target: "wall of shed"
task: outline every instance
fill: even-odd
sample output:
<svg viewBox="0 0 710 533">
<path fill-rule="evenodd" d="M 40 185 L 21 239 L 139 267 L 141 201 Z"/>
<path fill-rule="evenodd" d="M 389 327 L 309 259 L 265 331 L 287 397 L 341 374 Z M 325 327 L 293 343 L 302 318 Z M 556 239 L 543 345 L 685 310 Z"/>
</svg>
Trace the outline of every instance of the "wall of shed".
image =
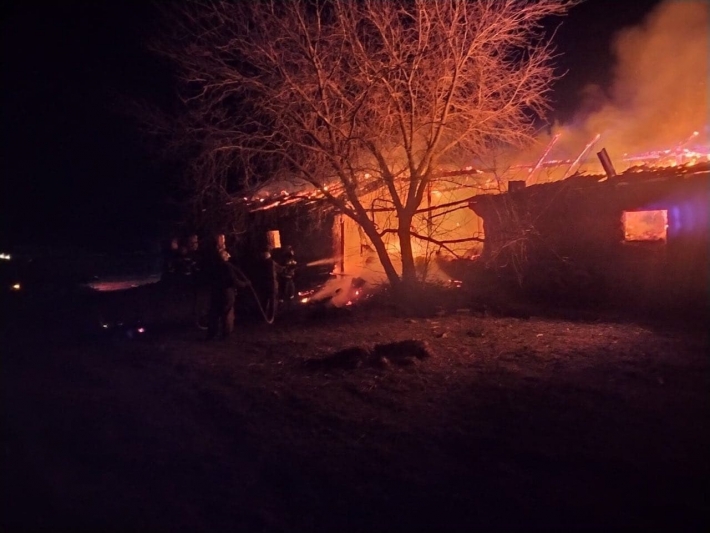
<svg viewBox="0 0 710 533">
<path fill-rule="evenodd" d="M 635 177 L 598 182 L 596 178 L 577 177 L 560 182 L 534 186 L 520 192 L 480 199 L 473 207 L 483 218 L 487 238 L 483 257 L 504 272 L 511 269 L 510 241 L 521 238 L 527 244 L 523 278 L 526 289 L 538 295 L 577 300 L 600 300 L 646 307 L 706 307 L 708 303 L 708 253 L 710 242 L 708 226 L 709 185 L 707 174 L 687 177 L 677 176 L 669 178 Z M 664 209 L 668 211 L 667 242 L 625 242 L 622 220 L 623 211 Z"/>
</svg>

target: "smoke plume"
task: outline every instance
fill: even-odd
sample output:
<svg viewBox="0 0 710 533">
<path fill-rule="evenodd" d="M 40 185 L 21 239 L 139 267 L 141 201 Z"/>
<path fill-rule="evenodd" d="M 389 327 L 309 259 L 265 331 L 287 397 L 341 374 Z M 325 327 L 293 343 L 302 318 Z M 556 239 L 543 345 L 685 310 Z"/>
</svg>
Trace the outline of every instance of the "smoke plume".
<svg viewBox="0 0 710 533">
<path fill-rule="evenodd" d="M 602 136 L 594 148 L 606 147 L 613 160 L 623 167 L 621 159 L 628 154 L 676 148 L 698 131 L 687 147 L 708 146 L 708 87 L 710 38 L 710 4 L 705 1 L 690 0 L 669 0 L 660 4 L 637 26 L 624 29 L 617 34 L 612 44 L 615 61 L 613 83 L 605 90 L 595 84 L 587 87 L 580 94 L 582 103 L 574 120 L 570 124 L 554 126 L 549 136 L 540 139 L 537 149 L 539 154 L 554 134 L 562 134 L 549 158 L 573 158 L 597 133 Z M 587 163 L 595 164 L 594 152 L 590 151 L 591 157 L 587 157 Z"/>
</svg>

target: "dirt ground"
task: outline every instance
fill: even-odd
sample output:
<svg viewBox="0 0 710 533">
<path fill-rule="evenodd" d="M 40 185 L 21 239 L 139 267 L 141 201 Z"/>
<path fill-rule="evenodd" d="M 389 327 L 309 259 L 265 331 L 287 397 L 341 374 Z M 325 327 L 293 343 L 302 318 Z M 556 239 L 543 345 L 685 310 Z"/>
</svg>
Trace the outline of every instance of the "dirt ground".
<svg viewBox="0 0 710 533">
<path fill-rule="evenodd" d="M 203 332 L 190 325 L 147 320 L 142 333 L 131 326 L 73 330 L 78 311 L 56 310 L 62 320 L 14 322 L 2 331 L 3 531 L 473 531 L 629 531 L 709 531 L 708 498 L 710 483 L 710 370 L 707 333 L 700 329 L 585 314 L 574 318 L 476 313 L 463 306 L 426 317 L 405 317 L 373 305 L 314 316 L 298 314 L 273 326 L 243 322 L 230 340 L 205 342 Z M 377 359 L 368 355 L 375 346 L 415 339 L 431 356 L 418 360 L 401 351 Z M 152 316 L 175 314 L 180 307 L 175 301 Z"/>
</svg>

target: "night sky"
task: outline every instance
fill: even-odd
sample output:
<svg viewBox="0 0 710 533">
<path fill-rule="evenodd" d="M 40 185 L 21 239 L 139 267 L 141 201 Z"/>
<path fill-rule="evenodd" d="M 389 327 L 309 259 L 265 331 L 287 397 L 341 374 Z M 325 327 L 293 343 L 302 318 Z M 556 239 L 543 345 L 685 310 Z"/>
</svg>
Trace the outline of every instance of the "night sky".
<svg viewBox="0 0 710 533">
<path fill-rule="evenodd" d="M 2 41 L 0 89 L 1 121 L 0 244 L 74 244 L 90 249 L 144 247 L 156 241 L 171 215 L 166 200 L 174 195 L 179 169 L 166 164 L 151 149 L 122 102 L 133 99 L 145 100 L 169 107 L 175 91 L 169 65 L 150 53 L 146 45 L 158 25 L 158 10 L 147 1 L 3 1 L 0 35 Z M 589 83 L 610 84 L 612 60 L 609 47 L 613 35 L 621 28 L 639 23 L 658 1 L 590 0 L 574 8 L 562 22 L 555 41 L 562 56 L 558 61 L 560 71 L 568 73 L 555 87 L 552 119 L 569 120 L 578 106 L 580 90 Z"/>
</svg>

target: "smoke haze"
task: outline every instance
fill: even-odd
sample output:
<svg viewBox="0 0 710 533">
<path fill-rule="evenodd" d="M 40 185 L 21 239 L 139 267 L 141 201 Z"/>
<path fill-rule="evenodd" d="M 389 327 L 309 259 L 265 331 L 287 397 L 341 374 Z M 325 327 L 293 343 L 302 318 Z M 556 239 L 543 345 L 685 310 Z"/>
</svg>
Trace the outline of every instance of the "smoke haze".
<svg viewBox="0 0 710 533">
<path fill-rule="evenodd" d="M 541 137 L 535 149 L 524 156 L 528 163 L 541 153 L 554 135 L 560 133 L 561 137 L 548 159 L 574 159 L 588 142 L 598 133 L 602 137 L 587 158 L 587 165 L 597 165 L 593 153 L 605 146 L 617 166 L 623 168 L 622 157 L 648 151 L 675 148 L 687 140 L 695 131 L 700 132 L 687 147 L 708 146 L 708 90 L 710 35 L 710 3 L 703 1 L 671 0 L 660 4 L 637 26 L 625 29 L 617 34 L 612 44 L 615 61 L 613 82 L 607 90 L 597 85 L 587 86 L 580 95 L 580 105 L 574 120 L 568 124 L 554 126 L 548 134 Z"/>
</svg>

